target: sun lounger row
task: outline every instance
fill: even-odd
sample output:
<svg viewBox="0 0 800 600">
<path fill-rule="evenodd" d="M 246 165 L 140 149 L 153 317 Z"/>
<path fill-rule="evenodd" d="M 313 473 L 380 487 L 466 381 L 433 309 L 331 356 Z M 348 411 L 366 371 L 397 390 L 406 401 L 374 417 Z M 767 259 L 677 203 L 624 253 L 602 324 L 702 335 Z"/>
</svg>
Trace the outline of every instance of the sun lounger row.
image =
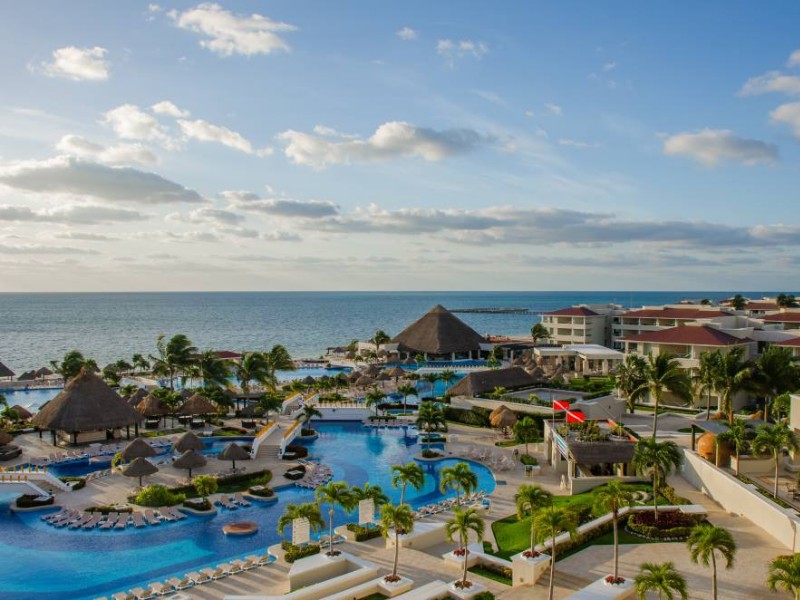
<svg viewBox="0 0 800 600">
<path fill-rule="evenodd" d="M 218 498 L 215 503 L 229 510 L 234 510 L 240 507 L 246 507 L 252 504 L 246 499 L 245 499 L 242 493 L 237 493 L 232 496 L 223 495 Z"/>
<path fill-rule="evenodd" d="M 43 516 L 42 520 L 58 528 L 80 529 L 89 530 L 94 529 L 107 530 L 111 529 L 122 530 L 129 526 L 140 528 L 149 525 L 157 525 L 164 521 L 174 521 L 187 518 L 184 514 L 172 507 L 158 509 L 158 515 L 152 508 L 142 512 L 135 512 L 112 511 L 106 514 L 98 512 L 84 512 L 70 509 L 66 509 L 54 514 Z"/>
<path fill-rule="evenodd" d="M 234 560 L 228 563 L 221 563 L 215 568 L 206 568 L 186 574 L 183 578 L 173 577 L 164 582 L 153 582 L 146 587 L 136 587 L 128 591 L 115 593 L 110 597 L 114 600 L 147 600 L 168 595 L 245 571 L 274 562 L 276 557 L 268 554 L 263 555 L 250 555 L 243 559 Z M 107 600 L 105 597 L 97 600 Z"/>
<path fill-rule="evenodd" d="M 296 481 L 295 486 L 308 489 L 315 489 L 321 485 L 325 484 L 332 479 L 333 475 L 331 467 L 318 463 L 313 463 L 306 461 L 300 461 L 306 468 L 306 472 L 303 479 Z"/>
</svg>

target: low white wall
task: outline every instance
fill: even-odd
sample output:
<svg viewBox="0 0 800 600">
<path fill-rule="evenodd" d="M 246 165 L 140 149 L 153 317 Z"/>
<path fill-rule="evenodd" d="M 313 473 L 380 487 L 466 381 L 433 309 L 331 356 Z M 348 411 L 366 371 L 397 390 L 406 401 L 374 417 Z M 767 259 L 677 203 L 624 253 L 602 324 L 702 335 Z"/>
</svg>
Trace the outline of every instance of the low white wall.
<svg viewBox="0 0 800 600">
<path fill-rule="evenodd" d="M 774 460 L 771 458 L 766 458 L 740 457 L 739 466 L 740 473 L 746 475 L 770 475 L 774 474 Z M 735 465 L 736 460 L 734 455 L 731 457 L 732 467 Z"/>
<path fill-rule="evenodd" d="M 399 543 L 401 548 L 406 548 L 423 549 L 446 542 L 445 523 L 416 523 L 413 531 L 409 534 L 399 536 Z M 395 544 L 395 537 L 393 533 L 386 540 L 386 548 L 393 548 Z"/>
<path fill-rule="evenodd" d="M 746 485 L 702 458 L 690 450 L 684 448 L 684 465 L 682 469 L 683 476 L 688 482 L 721 505 L 726 511 L 746 517 L 772 536 L 780 543 L 794 552 L 800 551 L 800 520 L 795 511 L 782 508 L 770 501 L 750 485 Z"/>
</svg>

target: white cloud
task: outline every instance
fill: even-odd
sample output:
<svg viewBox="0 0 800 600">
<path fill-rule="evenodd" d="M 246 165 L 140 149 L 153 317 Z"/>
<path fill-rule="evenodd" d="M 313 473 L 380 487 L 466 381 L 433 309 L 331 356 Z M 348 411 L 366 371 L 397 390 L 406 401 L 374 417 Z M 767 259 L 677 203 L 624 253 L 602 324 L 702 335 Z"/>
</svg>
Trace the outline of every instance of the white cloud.
<svg viewBox="0 0 800 600">
<path fill-rule="evenodd" d="M 88 204 L 65 204 L 54 208 L 44 209 L 35 209 L 25 206 L 18 206 L 0 205 L 0 222 L 30 222 L 89 225 L 106 224 L 118 222 L 130 222 L 146 220 L 148 216 L 137 211 L 113 207 Z"/>
<path fill-rule="evenodd" d="M 404 27 L 395 33 L 401 39 L 405 41 L 410 41 L 418 39 L 418 32 L 413 29 L 409 27 Z"/>
<path fill-rule="evenodd" d="M 439 131 L 426 128 L 419 128 L 406 122 L 392 121 L 380 125 L 372 136 L 366 140 L 356 139 L 341 141 L 334 141 L 318 136 L 291 130 L 279 134 L 278 138 L 286 143 L 284 154 L 295 163 L 320 168 L 335 164 L 345 164 L 357 162 L 372 162 L 410 156 L 422 158 L 427 161 L 439 161 L 450 156 L 466 153 L 481 145 L 493 141 L 491 137 L 483 135 L 471 129 L 452 129 Z"/>
<path fill-rule="evenodd" d="M 594 148 L 599 147 L 597 143 L 588 142 L 579 140 L 575 140 L 567 138 L 560 138 L 557 143 L 562 146 L 575 148 L 578 149 L 583 149 Z"/>
<path fill-rule="evenodd" d="M 153 112 L 170 116 L 177 118 L 185 118 L 191 115 L 188 110 L 182 110 L 170 101 L 165 100 L 157 103 L 151 106 Z"/>
<path fill-rule="evenodd" d="M 157 141 L 170 148 L 174 147 L 175 142 L 170 137 L 163 126 L 151 115 L 141 110 L 138 106 L 130 104 L 124 104 L 103 114 L 104 122 L 111 126 L 114 131 L 120 138 L 138 140 Z"/>
<path fill-rule="evenodd" d="M 63 232 L 55 234 L 54 238 L 63 239 L 101 242 L 112 241 L 118 238 L 115 238 L 100 234 L 84 232 L 70 231 L 68 232 Z"/>
<path fill-rule="evenodd" d="M 26 255 L 33 254 L 62 255 L 72 254 L 75 255 L 92 255 L 99 253 L 95 250 L 83 249 L 79 248 L 60 246 L 48 246 L 36 244 L 18 245 L 10 245 L 0 244 L 0 254 Z"/>
<path fill-rule="evenodd" d="M 547 103 L 549 104 L 545 104 L 545 108 L 552 114 L 560 117 L 563 113 L 562 107 L 560 105 L 552 103 Z"/>
<path fill-rule="evenodd" d="M 205 201 L 198 193 L 155 174 L 128 167 L 113 167 L 65 156 L 39 161 L 22 161 L 0 166 L 0 184 L 19 190 L 40 194 L 60 194 L 83 197 L 87 196 L 113 202 L 128 202 L 144 204 L 189 203 L 201 203 Z"/>
<path fill-rule="evenodd" d="M 131 144 L 119 144 L 105 147 L 80 136 L 70 134 L 62 137 L 56 146 L 59 151 L 80 158 L 90 158 L 104 163 L 115 164 L 155 164 L 158 160 L 151 150 L 139 143 Z"/>
<path fill-rule="evenodd" d="M 249 192 L 239 191 L 225 191 L 220 194 L 238 209 L 263 213 L 274 217 L 297 218 L 316 219 L 329 217 L 337 215 L 339 211 L 338 206 L 329 201 L 313 200 L 298 200 L 282 198 L 261 198 L 257 195 Z"/>
<path fill-rule="evenodd" d="M 449 39 L 442 39 L 437 42 L 436 50 L 438 54 L 444 57 L 448 65 L 452 67 L 457 59 L 463 58 L 469 56 L 479 59 L 489 51 L 488 45 L 483 42 L 475 42 L 471 40 L 464 40 L 456 41 Z"/>
<path fill-rule="evenodd" d="M 776 123 L 788 125 L 792 130 L 795 137 L 800 141 L 800 102 L 788 103 L 779 106 L 770 113 L 771 120 Z"/>
<path fill-rule="evenodd" d="M 763 75 L 751 78 L 747 81 L 739 92 L 742 96 L 757 95 L 774 92 L 789 95 L 800 95 L 800 76 L 786 75 L 778 71 L 771 71 Z"/>
<path fill-rule="evenodd" d="M 245 217 L 241 215 L 228 210 L 207 207 L 203 207 L 192 211 L 186 214 L 182 213 L 172 213 L 165 217 L 169 220 L 190 223 L 207 223 L 227 225 L 237 225 L 245 221 Z"/>
<path fill-rule="evenodd" d="M 607 62 L 602 66 L 602 70 L 606 72 L 614 70 L 617 66 L 617 62 Z"/>
<path fill-rule="evenodd" d="M 749 165 L 775 162 L 778 157 L 777 146 L 760 140 L 742 138 L 737 136 L 731 130 L 715 130 L 707 128 L 693 133 L 682 133 L 670 136 L 664 141 L 663 150 L 664 155 L 684 155 L 707 166 L 714 166 L 724 161 L 734 161 Z"/>
<path fill-rule="evenodd" d="M 253 154 L 254 150 L 252 144 L 240 134 L 225 127 L 212 124 L 204 120 L 199 120 L 189 121 L 180 119 L 178 122 L 182 132 L 186 137 L 207 142 L 215 142 L 248 154 Z"/>
<path fill-rule="evenodd" d="M 247 16 L 236 15 L 214 3 L 204 3 L 181 13 L 172 12 L 171 16 L 178 27 L 200 34 L 206 38 L 200 41 L 201 46 L 219 55 L 228 57 L 234 54 L 249 56 L 260 54 L 270 54 L 277 51 L 289 51 L 289 46 L 279 34 L 296 31 L 296 27 L 286 23 L 275 21 L 259 14 Z"/>
<path fill-rule="evenodd" d="M 791 67 L 789 68 L 800 66 L 800 49 L 796 49 L 798 50 L 793 51 L 789 57 L 787 61 L 787 67 Z"/>
<path fill-rule="evenodd" d="M 51 77 L 67 78 L 76 81 L 103 81 L 109 79 L 110 64 L 105 58 L 108 51 L 101 47 L 94 47 L 80 48 L 73 46 L 69 46 L 52 51 L 53 61 L 42 65 L 45 74 Z"/>
</svg>

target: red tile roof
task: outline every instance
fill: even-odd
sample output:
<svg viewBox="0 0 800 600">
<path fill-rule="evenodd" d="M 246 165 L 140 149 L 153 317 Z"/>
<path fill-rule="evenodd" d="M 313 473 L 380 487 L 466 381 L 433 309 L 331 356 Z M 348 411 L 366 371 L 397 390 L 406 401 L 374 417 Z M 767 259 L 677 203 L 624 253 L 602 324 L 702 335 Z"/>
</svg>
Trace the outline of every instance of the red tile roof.
<svg viewBox="0 0 800 600">
<path fill-rule="evenodd" d="M 635 318 L 654 318 L 677 319 L 686 319 L 691 320 L 731 315 L 731 312 L 720 310 L 703 310 L 695 308 L 674 308 L 667 307 L 658 309 L 647 309 L 633 310 L 626 312 L 621 315 L 624 318 L 630 317 Z"/>
<path fill-rule="evenodd" d="M 765 322 L 792 322 L 790 323 L 800 322 L 800 312 L 782 312 L 780 313 L 775 313 L 766 315 L 762 317 Z"/>
<path fill-rule="evenodd" d="M 543 313 L 544 315 L 555 316 L 595 316 L 600 314 L 585 307 L 570 307 L 566 308 L 557 310 Z"/>
<path fill-rule="evenodd" d="M 725 346 L 750 343 L 750 339 L 741 339 L 714 328 L 706 326 L 680 326 L 656 331 L 643 332 L 623 339 L 621 341 L 638 342 L 647 342 L 668 344 L 714 346 Z"/>
<path fill-rule="evenodd" d="M 230 359 L 241 358 L 241 354 L 236 352 L 228 351 L 225 350 L 215 351 L 217 358 L 222 359 Z"/>
<path fill-rule="evenodd" d="M 800 337 L 795 337 L 797 338 L 793 338 L 780 342 L 779 341 L 776 345 L 780 346 L 793 347 L 800 347 Z"/>
<path fill-rule="evenodd" d="M 761 301 L 752 301 L 747 303 L 745 309 L 748 310 L 773 310 L 777 309 L 777 302 Z"/>
</svg>

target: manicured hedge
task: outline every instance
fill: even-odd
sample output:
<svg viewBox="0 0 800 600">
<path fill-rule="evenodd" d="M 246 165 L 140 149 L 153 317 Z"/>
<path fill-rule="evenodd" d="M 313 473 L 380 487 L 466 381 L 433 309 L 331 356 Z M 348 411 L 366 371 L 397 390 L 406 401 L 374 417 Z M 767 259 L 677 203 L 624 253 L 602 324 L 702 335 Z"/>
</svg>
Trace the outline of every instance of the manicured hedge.
<svg viewBox="0 0 800 600">
<path fill-rule="evenodd" d="M 45 500 L 37 500 L 38 495 L 23 495 L 16 499 L 16 506 L 19 508 L 29 508 L 53 505 L 55 499 L 54 496 L 50 496 Z"/>
<path fill-rule="evenodd" d="M 311 544 L 304 546 L 296 546 L 287 541 L 283 541 L 281 545 L 282 548 L 285 552 L 285 560 L 290 563 L 292 563 L 299 559 L 317 554 L 320 552 L 320 546 L 317 544 Z"/>
<path fill-rule="evenodd" d="M 653 512 L 644 512 L 632 514 L 628 518 L 626 528 L 632 534 L 651 540 L 662 540 L 669 541 L 684 540 L 688 538 L 694 526 L 700 522 L 700 518 L 673 511 L 665 512 L 661 511 L 659 515 L 658 525 L 656 525 Z"/>
<path fill-rule="evenodd" d="M 347 523 L 347 530 L 355 533 L 355 541 L 360 542 L 381 537 L 381 530 L 377 527 L 366 527 L 353 523 Z"/>
</svg>

